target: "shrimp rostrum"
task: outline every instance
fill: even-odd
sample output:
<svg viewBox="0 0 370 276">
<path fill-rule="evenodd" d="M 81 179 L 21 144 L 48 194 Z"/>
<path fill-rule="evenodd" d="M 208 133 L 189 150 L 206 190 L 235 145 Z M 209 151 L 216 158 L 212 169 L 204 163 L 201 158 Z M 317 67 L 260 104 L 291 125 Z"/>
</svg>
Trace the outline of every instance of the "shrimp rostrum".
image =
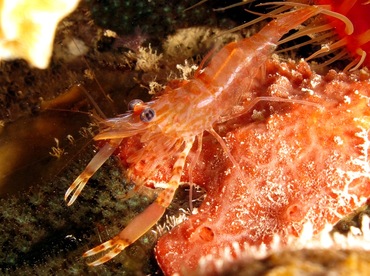
<svg viewBox="0 0 370 276">
<path fill-rule="evenodd" d="M 180 183 L 186 159 L 196 140 L 198 146 L 197 153 L 201 151 L 202 137 L 205 130 L 215 137 L 237 169 L 242 179 L 240 168 L 229 152 L 223 140 L 213 128 L 218 123 L 230 117 L 230 113 L 233 107 L 239 103 L 242 94 L 248 91 L 249 87 L 257 73 L 274 51 L 281 37 L 290 30 L 295 28 L 311 17 L 321 12 L 322 8 L 318 6 L 306 6 L 298 9 L 280 14 L 273 19 L 258 33 L 249 38 L 228 44 L 212 57 L 207 66 L 195 74 L 194 78 L 184 83 L 179 87 L 174 89 L 167 87 L 163 94 L 151 102 L 145 103 L 138 101 L 131 103 L 127 113 L 119 117 L 101 121 L 101 130 L 93 139 L 107 141 L 69 188 L 64 196 L 69 205 L 73 204 L 89 179 L 127 137 L 138 135 L 143 147 L 128 157 L 127 163 L 133 165 L 140 164 L 140 169 L 143 175 L 141 185 L 150 180 L 163 160 L 162 151 L 166 157 L 173 158 L 172 174 L 166 186 L 158 195 L 155 201 L 136 217 L 117 235 L 110 240 L 84 253 L 84 258 L 108 250 L 110 251 L 89 265 L 99 265 L 111 259 L 147 232 L 160 219 L 171 202 Z M 245 106 L 246 111 L 259 100 L 269 100 L 270 97 L 255 98 Z"/>
</svg>

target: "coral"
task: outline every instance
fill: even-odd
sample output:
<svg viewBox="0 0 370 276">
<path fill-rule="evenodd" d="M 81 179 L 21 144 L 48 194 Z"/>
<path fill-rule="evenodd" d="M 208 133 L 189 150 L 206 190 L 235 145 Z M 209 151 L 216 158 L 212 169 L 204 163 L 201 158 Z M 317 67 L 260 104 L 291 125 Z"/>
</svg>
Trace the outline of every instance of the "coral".
<svg viewBox="0 0 370 276">
<path fill-rule="evenodd" d="M 203 142 L 201 158 L 193 173 L 193 181 L 205 189 L 207 195 L 197 213 L 159 240 L 156 249 L 157 260 L 165 273 L 169 275 L 177 272 L 194 270 L 203 256 L 210 255 L 217 259 L 220 253 L 220 248 L 231 247 L 233 243 L 267 247 L 272 243 L 274 235 L 278 235 L 283 243 L 287 241 L 289 236 L 299 236 L 305 222 L 313 222 L 314 232 L 318 233 L 326 223 L 334 223 L 355 208 L 361 206 L 370 194 L 369 185 L 369 145 L 368 134 L 370 127 L 368 104 L 370 87 L 369 72 L 365 70 L 352 75 L 331 71 L 325 76 L 316 75 L 303 60 L 297 64 L 293 62 L 283 63 L 274 58 L 266 64 L 266 70 L 258 79 L 266 81 L 257 81 L 252 89 L 254 97 L 278 95 L 307 101 L 307 103 L 279 103 L 259 102 L 248 114 L 219 126 L 234 158 L 238 161 L 243 171 L 243 178 L 238 174 L 213 139 L 209 137 Z M 231 249 L 231 256 L 236 253 Z M 260 116 L 253 116 L 256 112 Z"/>
<path fill-rule="evenodd" d="M 337 1 L 327 0 L 316 0 L 317 4 L 327 5 L 334 11 L 346 16 L 350 20 L 354 27 L 354 30 L 352 34 L 346 34 L 344 23 L 337 19 L 327 16 L 328 23 L 332 25 L 334 30 L 340 38 L 341 45 L 344 45 L 352 57 L 358 58 L 358 62 L 363 63 L 368 67 L 370 64 L 370 37 L 368 33 L 369 25 L 368 21 L 364 20 L 370 11 L 370 6 L 368 1 L 362 0 Z"/>
<path fill-rule="evenodd" d="M 28 61 L 31 65 L 42 69 L 47 67 L 52 53 L 53 42 L 56 28 L 59 21 L 75 9 L 79 1 L 77 0 L 47 1 L 40 0 L 34 1 L 19 0 L 15 1 L 2 1 L 0 15 L 1 20 L 0 43 L 0 59 L 11 59 L 22 58 Z"/>
<path fill-rule="evenodd" d="M 346 0 L 342 1 L 330 0 L 316 0 L 312 1 L 304 0 L 293 0 L 292 2 L 288 1 L 288 5 L 297 6 L 311 5 L 315 4 L 324 7 L 326 11 L 322 14 L 309 22 L 299 30 L 281 41 L 282 44 L 293 41 L 296 42 L 280 51 L 294 50 L 294 52 L 301 52 L 307 60 L 315 59 L 318 63 L 315 69 L 322 69 L 329 65 L 333 65 L 338 68 L 342 68 L 344 71 L 357 69 L 369 65 L 369 47 L 370 37 L 368 32 L 369 24 L 365 19 L 370 10 L 369 2 L 364 0 Z M 316 49 L 319 44 L 319 50 Z"/>
</svg>

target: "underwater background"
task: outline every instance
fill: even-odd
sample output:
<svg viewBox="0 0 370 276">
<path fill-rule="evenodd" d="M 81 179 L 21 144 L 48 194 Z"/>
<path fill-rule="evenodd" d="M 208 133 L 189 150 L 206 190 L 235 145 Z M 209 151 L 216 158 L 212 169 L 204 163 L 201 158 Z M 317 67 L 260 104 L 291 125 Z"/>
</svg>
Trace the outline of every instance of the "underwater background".
<svg viewBox="0 0 370 276">
<path fill-rule="evenodd" d="M 155 81 L 161 88 L 168 80 L 182 77 L 182 72 L 175 66 L 189 60 L 195 64 L 215 45 L 209 38 L 220 29 L 228 29 L 254 18 L 241 7 L 219 13 L 213 9 L 228 5 L 231 1 L 208 1 L 191 9 L 186 9 L 199 2 L 195 0 L 177 1 L 151 1 L 83 0 L 77 9 L 59 24 L 54 43 L 54 50 L 50 66 L 44 70 L 32 68 L 24 60 L 2 61 L 0 65 L 0 214 L 0 275 L 162 275 L 161 271 L 156 262 L 153 249 L 160 231 L 150 231 L 112 261 L 97 267 L 88 267 L 82 253 L 114 235 L 134 217 L 145 209 L 155 199 L 155 192 L 148 190 L 126 199 L 126 195 L 134 186 L 126 182 L 118 161 L 113 157 L 94 175 L 78 199 L 71 207 L 67 207 L 64 198 L 65 191 L 94 155 L 98 147 L 91 139 L 97 131 L 96 121 L 103 116 L 110 117 L 125 112 L 128 101 L 137 98 L 148 100 L 155 89 L 149 85 Z M 277 266 L 298 266 L 304 261 L 313 266 L 322 265 L 322 272 L 328 266 L 346 267 L 354 265 L 369 267 L 369 258 L 367 252 L 347 251 L 302 250 L 298 252 L 287 252 L 264 259 L 245 262 L 241 261 L 232 266 L 226 267 L 224 274 L 229 275 L 231 267 L 233 275 L 257 275 Z M 169 217 L 179 217 L 188 207 L 188 188 L 183 186 L 159 225 L 168 224 Z M 341 221 L 336 228 L 339 232 L 347 232 L 351 226 L 360 226 L 361 217 L 368 212 L 366 205 L 355 214 Z M 218 40 L 221 45 L 242 35 L 238 33 L 226 35 Z M 116 36 L 112 36 L 106 29 L 116 32 Z M 242 33 L 253 32 L 253 28 Z"/>
</svg>

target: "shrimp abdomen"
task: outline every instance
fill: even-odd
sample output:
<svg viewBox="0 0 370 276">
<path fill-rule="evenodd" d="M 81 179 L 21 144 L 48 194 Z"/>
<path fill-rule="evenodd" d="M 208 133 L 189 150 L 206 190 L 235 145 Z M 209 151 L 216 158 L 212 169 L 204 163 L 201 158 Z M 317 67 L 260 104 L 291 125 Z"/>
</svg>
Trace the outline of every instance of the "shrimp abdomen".
<svg viewBox="0 0 370 276">
<path fill-rule="evenodd" d="M 265 26 L 260 32 L 250 37 L 237 42 L 230 43 L 220 50 L 212 59 L 210 63 L 197 78 L 198 83 L 202 81 L 202 85 L 197 84 L 200 87 L 208 87 L 208 91 L 212 93 L 215 101 L 209 104 L 223 106 L 223 110 L 228 110 L 237 103 L 240 97 L 241 93 L 248 90 L 248 86 L 252 83 L 253 78 L 264 64 L 272 55 L 278 43 L 282 36 L 302 23 L 311 17 L 319 13 L 323 9 L 317 6 L 307 6 L 307 7 L 279 15 Z M 193 79 L 188 86 L 192 85 Z"/>
</svg>

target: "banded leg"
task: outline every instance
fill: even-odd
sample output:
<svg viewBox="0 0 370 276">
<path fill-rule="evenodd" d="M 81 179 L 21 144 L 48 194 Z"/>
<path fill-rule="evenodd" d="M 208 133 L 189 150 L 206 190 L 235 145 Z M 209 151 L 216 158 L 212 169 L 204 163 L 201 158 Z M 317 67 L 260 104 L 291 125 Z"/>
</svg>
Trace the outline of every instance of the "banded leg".
<svg viewBox="0 0 370 276">
<path fill-rule="evenodd" d="M 89 179 L 102 165 L 112 154 L 121 143 L 122 139 L 112 139 L 103 146 L 93 158 L 89 163 L 84 170 L 75 180 L 71 185 L 66 192 L 64 198 L 66 202 L 72 192 L 74 192 L 67 204 L 68 206 L 72 205 L 79 195 Z"/>
<path fill-rule="evenodd" d="M 183 150 L 179 155 L 173 167 L 172 175 L 167 188 L 160 192 L 156 200 L 150 205 L 140 214 L 133 219 L 119 234 L 110 240 L 84 253 L 82 257 L 88 257 L 104 251 L 110 249 L 105 255 L 95 261 L 88 264 L 92 266 L 96 266 L 104 263 L 115 257 L 117 255 L 128 246 L 132 244 L 154 226 L 163 215 L 166 209 L 170 204 L 179 185 L 182 173 L 186 160 L 186 158 L 193 145 L 194 137 L 185 142 L 185 146 Z"/>
</svg>

